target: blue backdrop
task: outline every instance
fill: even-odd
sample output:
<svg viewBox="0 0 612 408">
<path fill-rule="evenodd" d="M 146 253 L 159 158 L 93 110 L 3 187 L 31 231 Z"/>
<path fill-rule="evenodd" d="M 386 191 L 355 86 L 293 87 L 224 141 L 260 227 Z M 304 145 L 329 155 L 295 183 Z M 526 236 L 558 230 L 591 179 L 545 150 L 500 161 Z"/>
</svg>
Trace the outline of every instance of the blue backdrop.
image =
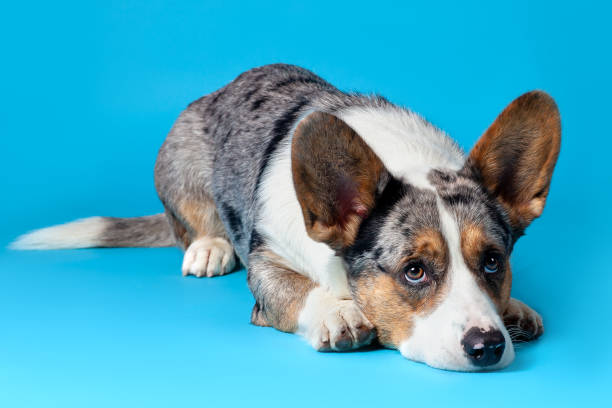
<svg viewBox="0 0 612 408">
<path fill-rule="evenodd" d="M 380 93 L 423 114 L 469 149 L 504 106 L 519 94 L 538 87 L 554 95 L 562 112 L 563 144 L 546 211 L 519 242 L 513 256 L 515 279 L 513 293 L 543 314 L 546 333 L 537 343 L 520 347 L 515 363 L 504 371 L 480 374 L 445 372 L 405 360 L 396 351 L 384 350 L 338 354 L 315 353 L 299 337 L 249 325 L 252 301 L 243 271 L 218 279 L 181 278 L 181 252 L 176 248 L 14 252 L 0 248 L 0 407 L 60 406 L 69 407 L 261 405 L 274 406 L 346 405 L 445 406 L 487 403 L 493 406 L 601 406 L 609 403 L 612 359 L 610 316 L 612 280 L 611 255 L 610 94 L 610 6 L 583 1 L 577 3 L 512 1 L 503 3 L 429 2 L 287 2 L 94 2 L 7 2 L 0 16 L 1 53 L 0 76 L 1 191 L 0 246 L 27 230 L 91 215 L 134 216 L 161 212 L 153 185 L 152 169 L 156 153 L 175 118 L 189 102 L 224 85 L 245 69 L 273 62 L 295 63 L 313 70 L 342 89 Z"/>
</svg>

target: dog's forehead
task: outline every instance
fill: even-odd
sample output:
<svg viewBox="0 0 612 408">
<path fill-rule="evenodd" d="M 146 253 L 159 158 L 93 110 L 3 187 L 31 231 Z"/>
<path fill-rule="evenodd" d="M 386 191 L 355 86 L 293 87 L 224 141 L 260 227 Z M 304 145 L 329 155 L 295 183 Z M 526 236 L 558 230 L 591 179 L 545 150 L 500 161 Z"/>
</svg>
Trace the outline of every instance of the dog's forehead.
<svg viewBox="0 0 612 408">
<path fill-rule="evenodd" d="M 378 200 L 372 214 L 364 222 L 357 237 L 357 241 L 348 252 L 357 257 L 362 256 L 376 260 L 396 258 L 406 255 L 410 250 L 410 244 L 421 231 L 440 229 L 436 195 L 434 191 L 424 189 L 393 179 L 388 184 Z"/>
<path fill-rule="evenodd" d="M 399 230 L 404 237 L 409 237 L 419 230 L 431 228 L 439 229 L 439 218 L 436 195 L 433 191 L 416 187 L 405 183 L 402 196 L 396 205 L 393 211 L 389 213 L 389 219 L 387 223 L 389 230 Z"/>
<path fill-rule="evenodd" d="M 509 252 L 512 246 L 512 236 L 509 221 L 506 213 L 502 206 L 497 202 L 475 178 L 461 171 L 457 172 L 453 171 L 436 169 L 431 171 L 428 175 L 428 179 L 445 208 L 454 216 L 461 228 L 471 225 L 476 225 L 486 232 L 488 236 L 505 250 Z"/>
<path fill-rule="evenodd" d="M 375 259 L 386 253 L 401 256 L 410 251 L 415 238 L 424 231 L 440 230 L 440 204 L 454 216 L 460 230 L 466 226 L 477 226 L 488 235 L 490 239 L 509 252 L 512 245 L 511 232 L 505 210 L 486 191 L 478 181 L 468 175 L 452 170 L 437 169 L 429 171 L 428 178 L 431 188 L 421 188 L 408 183 L 396 181 L 389 186 L 379 199 L 378 207 L 365 227 L 366 232 L 362 238 L 371 240 L 370 244 L 363 247 L 372 251 Z"/>
<path fill-rule="evenodd" d="M 395 261 L 411 252 L 418 237 L 428 231 L 441 231 L 440 205 L 452 215 L 460 231 L 464 228 L 476 226 L 492 241 L 508 253 L 512 250 L 512 237 L 507 215 L 501 205 L 492 198 L 474 177 L 461 171 L 442 169 L 435 169 L 428 172 L 427 178 L 430 188 L 418 187 L 408 182 L 392 179 L 378 198 L 372 214 L 364 221 L 355 243 L 349 250 L 347 254 L 349 258 L 356 259 L 362 257 L 369 259 Z"/>
</svg>

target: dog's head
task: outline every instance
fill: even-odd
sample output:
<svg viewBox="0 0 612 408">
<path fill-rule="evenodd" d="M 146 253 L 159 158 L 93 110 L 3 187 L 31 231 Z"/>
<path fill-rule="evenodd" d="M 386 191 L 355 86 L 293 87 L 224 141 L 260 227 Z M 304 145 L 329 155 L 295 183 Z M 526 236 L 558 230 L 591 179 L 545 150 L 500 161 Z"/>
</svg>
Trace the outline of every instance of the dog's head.
<svg viewBox="0 0 612 408">
<path fill-rule="evenodd" d="M 514 101 L 504 110 L 477 143 L 460 170 L 440 168 L 428 169 L 425 175 L 426 182 L 415 185 L 391 175 L 379 158 L 353 129 L 337 117 L 319 112 L 311 113 L 297 127 L 292 148 L 292 168 L 295 186 L 309 236 L 327 244 L 345 260 L 352 294 L 369 320 L 376 326 L 380 342 L 389 347 L 398 348 L 405 357 L 440 368 L 458 370 L 496 369 L 507 365 L 514 359 L 514 349 L 501 317 L 509 300 L 512 277 L 509 260 L 514 244 L 529 224 L 542 213 L 560 146 L 560 118 L 555 102 L 546 94 L 538 91 L 525 94 Z"/>
</svg>

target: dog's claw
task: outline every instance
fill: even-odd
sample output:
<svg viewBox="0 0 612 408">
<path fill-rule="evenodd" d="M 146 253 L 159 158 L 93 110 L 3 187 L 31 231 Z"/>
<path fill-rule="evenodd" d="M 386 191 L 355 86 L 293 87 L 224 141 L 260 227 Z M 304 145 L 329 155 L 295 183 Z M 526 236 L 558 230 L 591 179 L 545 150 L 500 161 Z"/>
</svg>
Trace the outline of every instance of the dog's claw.
<svg viewBox="0 0 612 408">
<path fill-rule="evenodd" d="M 339 300 L 337 304 L 330 310 L 327 313 L 318 324 L 310 333 L 310 341 L 314 348 L 319 351 L 346 351 L 355 349 L 369 344 L 376 336 L 376 332 L 374 327 L 365 317 L 352 300 Z"/>
<path fill-rule="evenodd" d="M 525 342 L 534 340 L 541 336 L 544 331 L 542 318 L 539 314 L 521 301 L 511 298 L 503 317 L 504 323 L 511 337 L 513 342 Z"/>
</svg>

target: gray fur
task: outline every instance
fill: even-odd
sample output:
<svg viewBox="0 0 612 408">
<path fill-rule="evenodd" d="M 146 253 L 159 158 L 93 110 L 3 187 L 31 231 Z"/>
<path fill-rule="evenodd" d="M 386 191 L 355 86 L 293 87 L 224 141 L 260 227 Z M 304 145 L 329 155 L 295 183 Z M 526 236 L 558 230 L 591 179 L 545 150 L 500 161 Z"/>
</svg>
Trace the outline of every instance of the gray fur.
<svg viewBox="0 0 612 408">
<path fill-rule="evenodd" d="M 197 237 L 179 211 L 180 202 L 189 201 L 199 203 L 202 212 L 217 220 L 211 223 L 223 224 L 224 228 L 214 228 L 214 236 L 228 237 L 242 262 L 246 265 L 250 249 L 261 242 L 254 228 L 255 217 L 258 212 L 257 189 L 269 159 L 281 144 L 286 141 L 295 124 L 307 111 L 314 110 L 331 113 L 353 106 L 392 106 L 382 97 L 343 93 L 311 72 L 299 67 L 282 64 L 273 64 L 249 70 L 224 87 L 191 103 L 179 116 L 161 148 L 155 166 L 155 185 L 166 212 L 167 220 L 165 226 L 161 216 L 154 216 L 155 223 L 148 224 L 138 219 L 115 221 L 121 226 L 129 226 L 134 230 L 112 227 L 101 237 L 96 237 L 95 242 L 103 242 L 103 246 L 157 246 L 170 244 L 167 234 L 174 233 L 175 244 L 184 247 Z M 143 227 L 148 225 L 149 239 Z M 80 247 L 91 245 L 84 242 Z"/>
<path fill-rule="evenodd" d="M 363 271 L 369 271 L 379 269 L 386 270 L 385 265 L 395 265 L 403 256 L 410 255 L 413 232 L 429 228 L 435 230 L 440 230 L 436 196 L 432 191 L 420 189 L 394 179 L 386 188 L 382 195 L 377 198 L 377 205 L 369 216 L 363 223 L 355 242 L 344 254 L 351 274 L 356 276 Z M 468 168 L 458 172 L 442 169 L 437 169 L 430 172 L 429 179 L 446 208 L 455 215 L 460 227 L 470 222 L 483 227 L 489 237 L 498 243 L 500 247 L 505 249 L 507 255 L 511 252 L 514 243 L 508 217 L 505 211 L 473 177 Z"/>
<path fill-rule="evenodd" d="M 281 64 L 275 64 L 253 69 L 242 74 L 225 87 L 194 102 L 180 115 L 160 151 L 155 172 L 157 189 L 164 205 L 171 208 L 188 195 L 198 199 L 209 194 L 214 200 L 220 217 L 239 257 L 246 266 L 248 254 L 252 246 L 257 243 L 257 236 L 253 234 L 255 217 L 258 212 L 257 189 L 268 160 L 275 152 L 279 144 L 286 140 L 298 120 L 309 110 L 316 110 L 332 113 L 349 106 L 390 105 L 382 98 L 343 93 L 311 72 L 299 67 Z"/>
<path fill-rule="evenodd" d="M 155 183 L 160 198 L 165 207 L 169 222 L 161 215 L 129 219 L 105 218 L 109 223 L 103 235 L 96 240 L 99 246 L 165 246 L 174 243 L 187 247 L 189 240 L 181 236 L 181 227 L 188 236 L 190 231 L 177 209 L 181 202 L 186 200 L 202 204 L 202 212 L 211 212 L 225 228 L 215 230 L 215 235 L 229 238 L 243 264 L 247 264 L 249 251 L 262 243 L 254 227 L 260 204 L 257 200 L 257 190 L 268 161 L 280 145 L 287 142 L 291 131 L 306 112 L 313 110 L 331 113 L 353 106 L 393 106 L 383 98 L 343 93 L 311 72 L 299 67 L 282 64 L 275 64 L 249 70 L 224 87 L 191 103 L 179 116 L 159 152 L 155 167 Z M 508 247 L 513 243 L 507 237 L 507 216 L 495 201 L 487 196 L 478 182 L 466 171 L 459 173 L 445 171 L 433 172 L 430 178 L 444 200 L 461 219 L 476 219 L 487 224 L 487 228 Z M 397 248 L 397 240 L 387 238 L 394 235 L 389 226 L 394 226 L 405 237 L 409 237 L 409 229 L 417 227 L 416 222 L 437 225 L 437 212 L 434 201 L 426 193 L 405 185 L 402 189 L 404 195 L 385 221 L 385 240 L 377 240 L 378 236 L 369 236 L 367 241 L 379 243 L 365 251 L 390 251 L 382 247 L 384 242 Z M 206 203 L 211 203 L 209 208 L 204 208 Z"/>
<path fill-rule="evenodd" d="M 105 228 L 99 239 L 99 247 L 158 247 L 175 246 L 175 241 L 166 218 L 164 214 L 155 214 L 157 215 L 129 218 L 103 217 L 105 224 Z"/>
<path fill-rule="evenodd" d="M 511 252 L 515 240 L 512 233 L 508 216 L 503 208 L 478 181 L 469 168 L 465 168 L 458 172 L 443 170 L 435 170 L 430 173 L 429 180 L 436 189 L 445 206 L 454 214 L 460 225 L 471 223 L 483 226 L 489 237 L 497 242 L 507 253 Z"/>
<path fill-rule="evenodd" d="M 42 250 L 99 247 L 150 247 L 173 246 L 175 242 L 169 225 L 163 213 L 158 215 L 130 218 L 98 217 L 86 218 L 63 224 L 35 230 L 20 237 L 9 246 L 13 249 L 38 249 Z"/>
</svg>

